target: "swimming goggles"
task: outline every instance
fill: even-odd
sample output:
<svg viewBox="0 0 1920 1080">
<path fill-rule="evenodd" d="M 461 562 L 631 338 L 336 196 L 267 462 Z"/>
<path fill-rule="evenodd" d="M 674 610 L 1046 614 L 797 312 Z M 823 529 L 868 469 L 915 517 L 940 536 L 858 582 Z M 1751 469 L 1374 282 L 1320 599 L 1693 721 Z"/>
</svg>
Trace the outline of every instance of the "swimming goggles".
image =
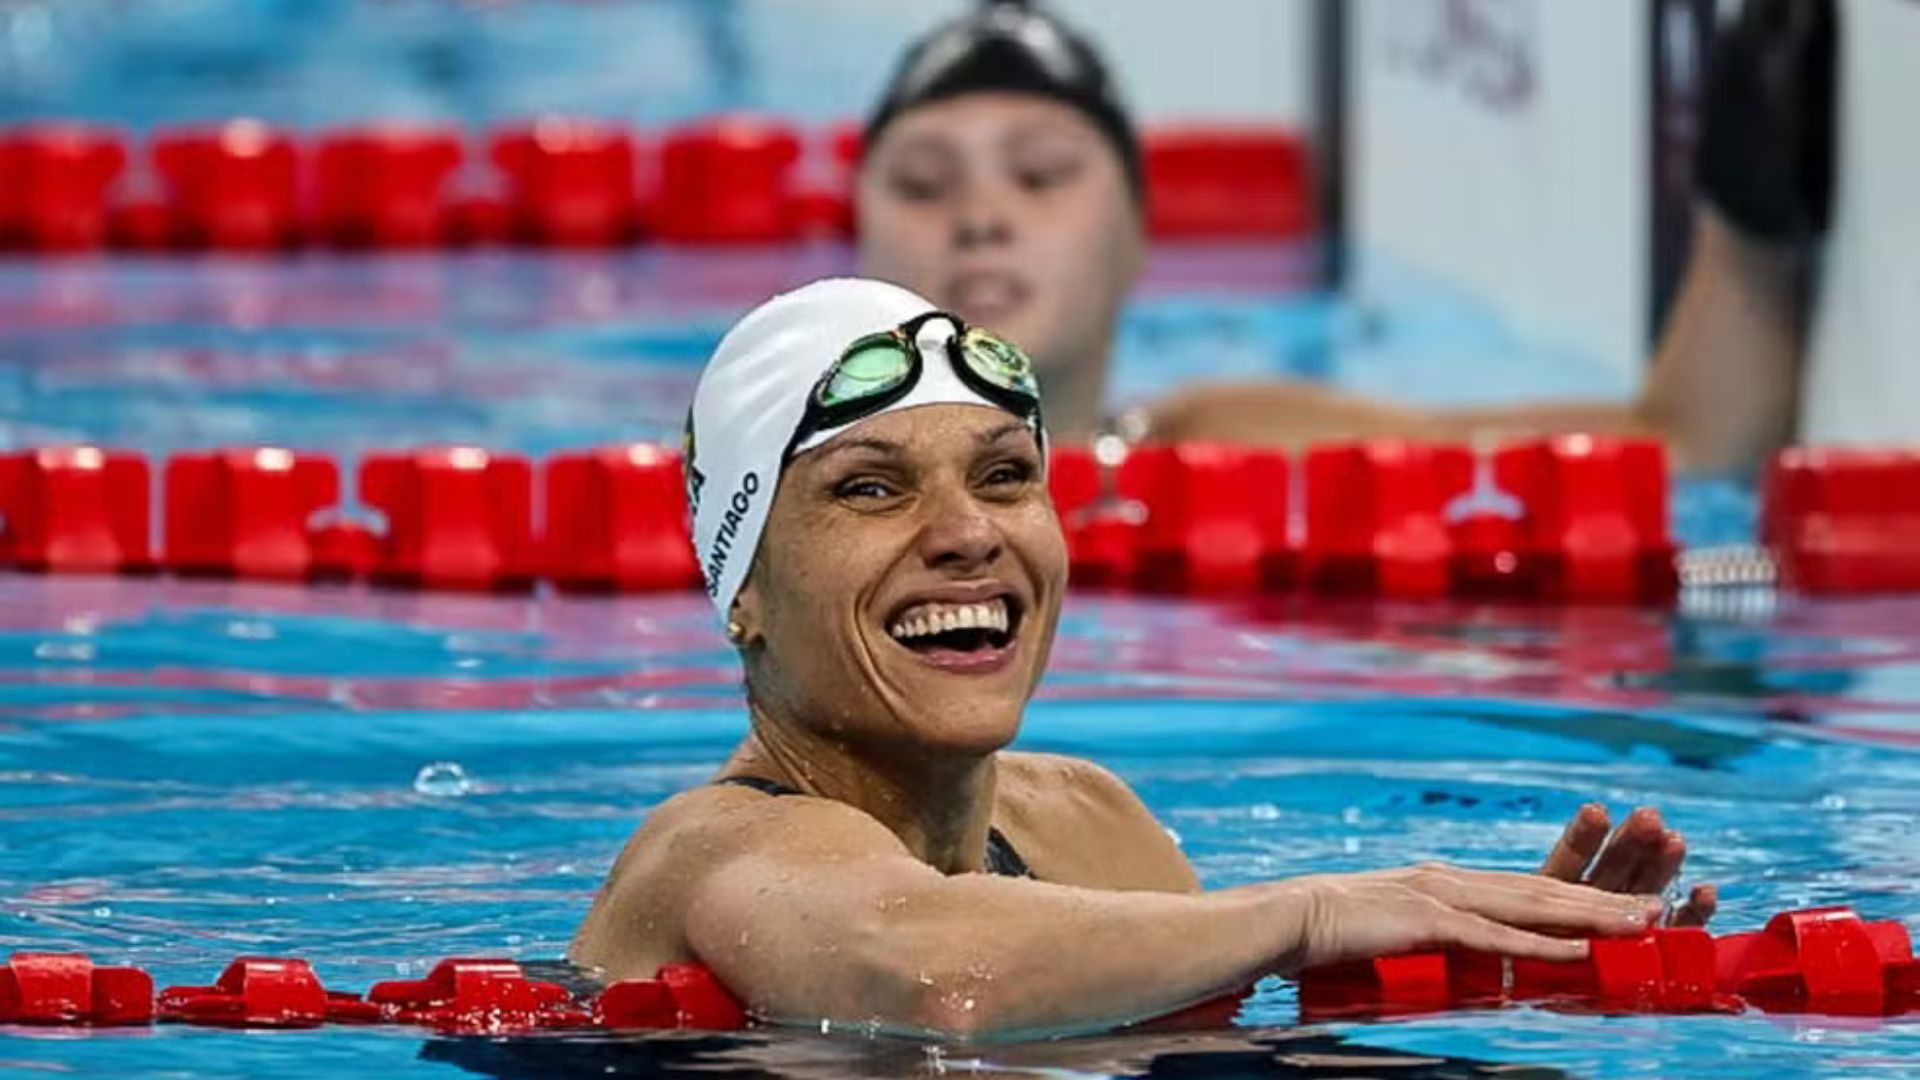
<svg viewBox="0 0 1920 1080">
<path fill-rule="evenodd" d="M 1044 441 L 1038 385 L 1030 358 L 1015 345 L 983 329 L 969 326 L 957 315 L 933 310 L 889 330 L 855 339 L 809 391 L 804 414 L 781 459 L 785 464 L 813 435 L 845 426 L 883 411 L 906 396 L 920 382 L 924 361 L 918 343 L 921 330 L 931 321 L 945 319 L 955 330 L 946 343 L 946 353 L 956 375 L 970 390 L 1026 422 L 1037 440 Z"/>
</svg>

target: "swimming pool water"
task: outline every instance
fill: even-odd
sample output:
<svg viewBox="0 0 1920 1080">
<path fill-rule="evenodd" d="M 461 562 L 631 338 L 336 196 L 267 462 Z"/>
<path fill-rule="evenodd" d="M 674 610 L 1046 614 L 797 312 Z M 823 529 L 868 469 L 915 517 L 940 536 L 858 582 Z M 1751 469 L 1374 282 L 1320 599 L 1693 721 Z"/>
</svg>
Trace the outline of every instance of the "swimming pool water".
<svg viewBox="0 0 1920 1080">
<path fill-rule="evenodd" d="M 462 953 L 547 958 L 561 952 L 614 854 L 649 806 L 708 775 L 743 729 L 732 656 L 698 597 L 488 597 L 155 580 L 0 576 L 0 949 L 74 949 L 150 968 L 159 984 L 207 982 L 236 954 L 301 954 L 332 984 L 355 990 Z M 1133 784 L 1182 842 L 1209 886 L 1439 858 L 1508 869 L 1531 869 L 1582 801 L 1660 805 L 1692 841 L 1689 878 L 1722 884 L 1722 928 L 1750 928 L 1780 909 L 1837 902 L 1920 931 L 1920 600 L 1698 605 L 1676 612 L 1269 601 L 1221 604 L 1083 595 L 1069 604 L 1052 672 L 1019 744 L 1099 759 Z M 59 434 L 150 448 L 268 439 L 345 449 L 454 437 L 529 450 L 669 432 L 699 353 L 731 309 L 817 254 L 676 261 L 664 280 L 646 255 L 564 264 L 512 259 L 380 261 L 355 273 L 336 264 L 74 264 L 1 270 L 0 322 L 0 436 L 17 445 Z M 1920 1017 L 1874 1022 L 1804 1017 L 1598 1017 L 1519 1008 L 1300 1029 L 1290 988 L 1272 983 L 1229 1031 L 946 1050 L 843 1031 L 706 1036 L 443 1039 L 407 1029 L 248 1033 L 177 1027 L 95 1033 L 0 1028 L 0 1072 L 231 1076 L 543 1074 L 558 1069 L 637 1075 L 898 1076 L 971 1069 L 1025 1075 L 1893 1075 L 1920 1072 Z M 1283 254 L 1232 252 L 1164 263 L 1129 325 L 1131 386 L 1162 377 L 1143 357 L 1333 373 L 1410 360 L 1357 359 L 1350 316 L 1317 301 L 1258 298 L 1289 266 Z M 1702 531 L 1738 532 L 1744 503 L 1720 490 L 1682 503 Z"/>
</svg>

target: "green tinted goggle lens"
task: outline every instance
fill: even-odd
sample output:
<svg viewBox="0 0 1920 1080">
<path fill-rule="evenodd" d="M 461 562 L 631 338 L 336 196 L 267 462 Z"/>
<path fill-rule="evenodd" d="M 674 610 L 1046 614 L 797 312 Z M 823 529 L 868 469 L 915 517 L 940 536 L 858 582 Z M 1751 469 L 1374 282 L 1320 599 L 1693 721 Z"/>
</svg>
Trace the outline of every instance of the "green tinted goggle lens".
<svg viewBox="0 0 1920 1080">
<path fill-rule="evenodd" d="M 830 407 L 872 398 L 897 388 L 911 373 L 913 362 L 904 343 L 891 336 L 857 344 L 844 355 L 817 395 L 820 405 Z M 970 330 L 961 341 L 961 352 L 970 371 L 991 384 L 1026 397 L 1038 398 L 1038 388 L 1029 357 L 1010 343 L 982 331 Z"/>
<path fill-rule="evenodd" d="M 836 366 L 830 379 L 821 387 L 817 397 L 822 406 L 831 407 L 880 395 L 895 388 L 911 374 L 912 360 L 899 341 L 887 338 L 856 345 L 845 354 Z"/>
</svg>

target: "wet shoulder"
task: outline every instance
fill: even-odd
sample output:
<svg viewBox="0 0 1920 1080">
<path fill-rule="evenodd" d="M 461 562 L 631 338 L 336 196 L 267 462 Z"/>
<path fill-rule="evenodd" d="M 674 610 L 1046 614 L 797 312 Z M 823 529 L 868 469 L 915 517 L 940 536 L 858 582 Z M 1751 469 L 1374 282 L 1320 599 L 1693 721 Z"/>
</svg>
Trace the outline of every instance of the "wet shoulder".
<svg viewBox="0 0 1920 1080">
<path fill-rule="evenodd" d="M 1110 770 L 1089 760 L 1061 755 L 1007 752 L 1001 755 L 996 823 L 1041 879 L 1061 883 L 1103 888 L 1190 892 L 1196 885 L 1191 869 L 1176 843 L 1130 787 Z"/>
</svg>

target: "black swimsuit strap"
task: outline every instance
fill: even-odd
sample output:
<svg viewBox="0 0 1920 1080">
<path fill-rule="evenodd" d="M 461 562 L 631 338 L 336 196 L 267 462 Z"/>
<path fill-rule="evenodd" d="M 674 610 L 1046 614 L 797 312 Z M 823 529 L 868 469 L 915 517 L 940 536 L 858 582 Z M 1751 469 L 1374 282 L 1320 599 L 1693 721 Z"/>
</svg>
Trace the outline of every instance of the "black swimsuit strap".
<svg viewBox="0 0 1920 1080">
<path fill-rule="evenodd" d="M 1032 878 L 1033 874 L 1024 859 L 998 829 L 990 827 L 987 842 L 985 862 L 988 872 L 998 876 Z M 717 780 L 715 784 L 747 787 L 774 797 L 803 794 L 797 790 L 773 780 L 755 776 L 734 776 Z"/>
</svg>

